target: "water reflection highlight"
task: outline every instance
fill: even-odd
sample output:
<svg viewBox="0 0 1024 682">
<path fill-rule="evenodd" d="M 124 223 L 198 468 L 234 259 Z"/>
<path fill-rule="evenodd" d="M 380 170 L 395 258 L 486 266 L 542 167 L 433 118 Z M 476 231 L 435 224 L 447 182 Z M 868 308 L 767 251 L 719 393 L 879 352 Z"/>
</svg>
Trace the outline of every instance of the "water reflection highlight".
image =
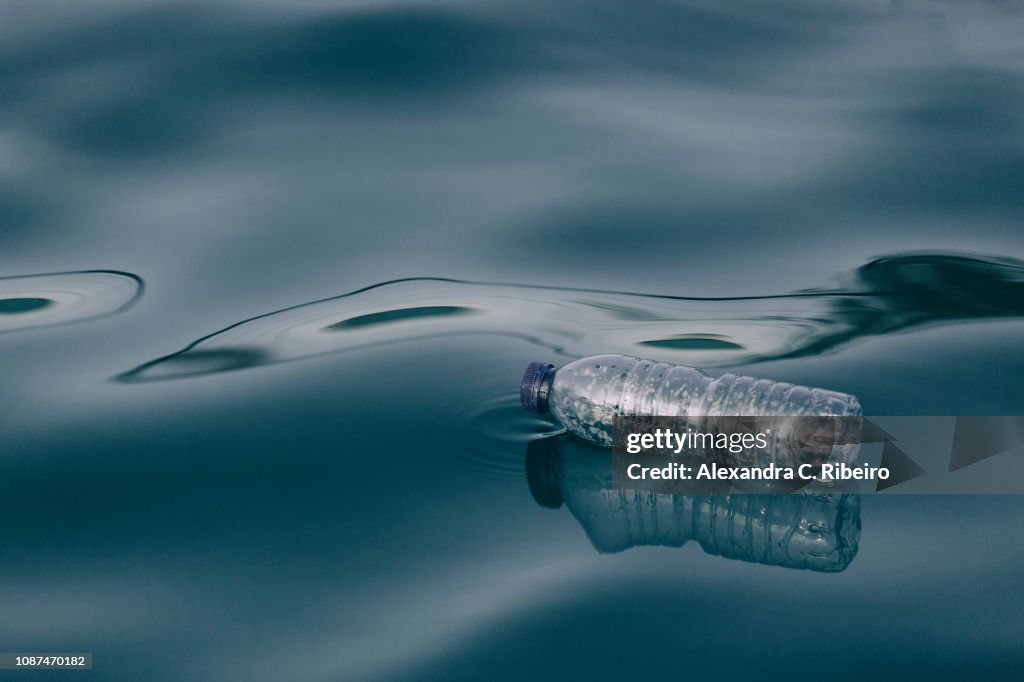
<svg viewBox="0 0 1024 682">
<path fill-rule="evenodd" d="M 582 526 L 595 548 L 602 553 L 613 553 L 644 545 L 680 547 L 693 539 L 708 553 L 740 561 L 822 572 L 843 572 L 858 552 L 861 526 L 859 496 L 843 494 L 670 494 L 613 487 L 611 458 L 608 451 L 584 444 L 565 436 L 532 440 L 526 451 L 526 474 L 530 490 L 539 505 L 558 509 L 563 503 Z"/>
</svg>

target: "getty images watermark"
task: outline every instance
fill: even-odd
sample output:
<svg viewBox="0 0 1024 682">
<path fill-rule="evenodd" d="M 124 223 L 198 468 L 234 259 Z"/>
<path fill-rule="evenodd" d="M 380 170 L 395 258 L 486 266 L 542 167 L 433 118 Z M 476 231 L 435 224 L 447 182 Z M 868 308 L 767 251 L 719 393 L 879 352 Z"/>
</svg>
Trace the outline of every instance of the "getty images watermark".
<svg viewBox="0 0 1024 682">
<path fill-rule="evenodd" d="M 1024 493 L 1024 417 L 812 417 L 714 416 L 710 417 L 617 417 L 613 429 L 613 482 L 616 487 L 675 493 L 768 492 L 804 492 L 1013 493 Z"/>
</svg>

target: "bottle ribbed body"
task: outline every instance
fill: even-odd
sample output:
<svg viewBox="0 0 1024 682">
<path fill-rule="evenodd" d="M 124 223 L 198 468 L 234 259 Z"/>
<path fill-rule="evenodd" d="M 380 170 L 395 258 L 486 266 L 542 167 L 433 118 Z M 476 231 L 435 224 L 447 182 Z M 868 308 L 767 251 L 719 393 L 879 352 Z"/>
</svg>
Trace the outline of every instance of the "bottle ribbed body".
<svg viewBox="0 0 1024 682">
<path fill-rule="evenodd" d="M 612 423 L 615 416 L 648 416 L 687 417 L 694 428 L 699 428 L 701 418 L 720 416 L 821 416 L 854 417 L 861 415 L 861 408 L 855 397 L 843 393 L 750 377 L 727 374 L 713 380 L 694 368 L 620 355 L 601 355 L 581 359 L 565 365 L 555 372 L 548 401 L 549 410 L 572 433 L 600 445 L 610 446 L 612 442 Z"/>
</svg>

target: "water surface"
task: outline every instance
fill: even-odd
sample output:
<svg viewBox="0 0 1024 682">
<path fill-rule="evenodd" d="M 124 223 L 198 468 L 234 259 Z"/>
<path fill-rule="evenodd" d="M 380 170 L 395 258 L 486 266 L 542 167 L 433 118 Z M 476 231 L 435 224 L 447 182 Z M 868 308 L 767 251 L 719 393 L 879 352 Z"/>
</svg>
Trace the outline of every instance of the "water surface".
<svg viewBox="0 0 1024 682">
<path fill-rule="evenodd" d="M 48 2 L 7 2 L 0 12 L 0 505 L 7 532 L 0 557 L 0 649 L 94 652 L 93 679 L 330 680 L 749 678 L 1015 679 L 1024 660 L 1022 497 L 869 495 L 860 501 L 858 550 L 841 572 L 801 570 L 708 554 L 693 542 L 603 552 L 571 510 L 540 504 L 525 463 L 532 444 L 559 436 L 559 426 L 518 409 L 516 390 L 525 364 L 615 351 L 854 393 L 870 415 L 1024 414 L 1024 228 L 1024 16 L 1015 4 L 894 3 L 524 2 Z"/>
</svg>

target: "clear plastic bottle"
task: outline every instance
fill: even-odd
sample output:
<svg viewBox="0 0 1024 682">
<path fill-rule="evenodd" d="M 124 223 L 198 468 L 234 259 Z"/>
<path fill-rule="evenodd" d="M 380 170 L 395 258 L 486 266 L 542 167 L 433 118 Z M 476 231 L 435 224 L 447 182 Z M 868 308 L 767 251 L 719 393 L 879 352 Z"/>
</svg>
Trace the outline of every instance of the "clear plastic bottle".
<svg viewBox="0 0 1024 682">
<path fill-rule="evenodd" d="M 570 433 L 599 445 L 611 446 L 613 418 L 619 416 L 699 417 L 733 416 L 840 417 L 861 417 L 861 405 L 854 396 L 838 392 L 731 374 L 714 379 L 694 368 L 621 355 L 608 354 L 582 358 L 557 369 L 546 363 L 531 363 L 524 373 L 521 385 L 521 403 L 525 410 L 540 413 L 550 412 Z M 856 439 L 847 438 L 846 442 L 855 444 Z"/>
</svg>

